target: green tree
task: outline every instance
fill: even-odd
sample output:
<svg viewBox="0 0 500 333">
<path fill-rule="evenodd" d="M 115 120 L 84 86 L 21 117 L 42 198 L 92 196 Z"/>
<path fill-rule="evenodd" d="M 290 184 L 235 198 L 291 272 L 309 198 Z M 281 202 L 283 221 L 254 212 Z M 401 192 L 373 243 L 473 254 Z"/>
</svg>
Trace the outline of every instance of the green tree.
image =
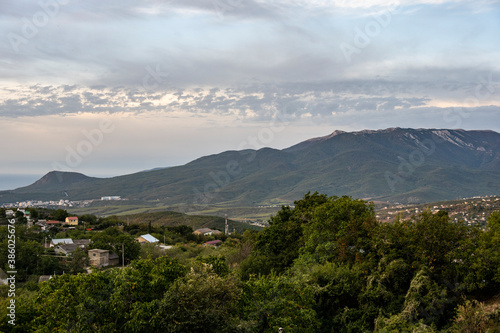
<svg viewBox="0 0 500 333">
<path fill-rule="evenodd" d="M 269 221 L 270 226 L 266 228 L 261 232 L 255 245 L 255 253 L 243 266 L 245 270 L 242 275 L 247 276 L 252 273 L 256 274 L 260 273 L 267 274 L 272 270 L 279 272 L 283 272 L 286 268 L 290 267 L 295 259 L 299 256 L 299 249 L 304 245 L 303 230 L 303 225 L 308 224 L 314 213 L 316 207 L 320 206 L 329 200 L 325 195 L 321 195 L 316 192 L 313 194 L 307 193 L 303 199 L 294 202 L 295 208 L 284 206 Z M 267 264 L 261 265 L 262 261 Z"/>
<path fill-rule="evenodd" d="M 304 232 L 305 244 L 301 251 L 305 254 L 313 255 L 320 262 L 328 261 L 337 262 L 344 262 L 352 264 L 356 262 L 365 260 L 371 253 L 371 239 L 377 226 L 373 204 L 369 204 L 365 201 L 344 196 L 342 197 L 333 197 L 323 204 L 314 209 L 313 216 L 310 222 L 304 226 Z"/>
<path fill-rule="evenodd" d="M 65 267 L 63 266 L 58 258 L 51 255 L 46 254 L 42 254 L 39 258 L 37 265 L 37 270 L 36 268 L 35 274 L 40 275 L 45 275 L 62 274 L 62 271 L 63 273 Z"/>
<path fill-rule="evenodd" d="M 368 329 L 370 321 L 366 321 L 367 311 L 361 311 L 359 301 L 365 282 L 363 277 L 364 273 L 359 267 L 349 267 L 345 264 L 331 263 L 320 264 L 313 265 L 310 270 L 308 281 L 314 287 L 315 303 L 314 307 L 321 323 L 321 329 L 317 332 L 330 332 L 331 327 L 344 327 L 347 329 L 341 331 L 356 331 L 360 332 Z"/>
<path fill-rule="evenodd" d="M 0 332 L 5 332 L 22 333 L 34 331 L 32 323 L 33 319 L 37 317 L 38 314 L 36 300 L 37 293 L 33 291 L 30 291 L 25 288 L 16 287 L 15 306 L 15 327 L 7 322 L 13 318 L 6 316 L 11 313 L 7 307 L 11 305 L 10 301 L 12 298 L 8 297 L 7 286 L 0 286 L 0 316 L 3 320 L 0 320 Z"/>
<path fill-rule="evenodd" d="M 314 291 L 312 286 L 305 280 L 298 278 L 271 274 L 267 276 L 252 277 L 244 286 L 244 293 L 242 297 L 243 303 L 242 316 L 240 320 L 241 326 L 249 332 L 277 332 L 279 327 L 283 328 L 285 332 L 318 332 L 320 327 L 320 322 L 314 309 Z"/>
<path fill-rule="evenodd" d="M 36 273 L 40 258 L 44 251 L 43 247 L 38 242 L 31 240 L 25 241 L 18 237 L 15 244 L 15 268 L 17 272 L 17 277 L 18 281 L 26 281 L 30 275 Z M 8 262 L 8 240 L 4 239 L 0 244 L 0 267 L 7 271 L 7 270 L 12 270 L 7 266 Z"/>
<path fill-rule="evenodd" d="M 124 234 L 121 234 L 112 240 L 112 245 L 113 243 L 115 253 L 119 256 L 121 263 L 122 259 L 122 248 L 124 249 L 125 253 L 124 252 L 125 264 L 135 259 L 139 258 L 140 253 L 141 249 L 141 245 L 137 242 L 133 236 Z"/>
<path fill-rule="evenodd" d="M 42 285 L 36 299 L 36 310 L 37 316 L 31 323 L 32 330 L 38 332 L 105 332 L 116 331 L 115 319 L 109 301 L 113 293 L 114 281 L 113 272 L 96 271 L 88 275 L 82 274 L 72 275 L 66 274 L 55 277 Z"/>
<path fill-rule="evenodd" d="M 500 332 L 500 325 L 493 320 L 487 311 L 484 304 L 475 300 L 472 301 L 468 300 L 462 305 L 458 306 L 455 320 L 449 332 L 458 333 L 491 333 Z"/>
<path fill-rule="evenodd" d="M 213 271 L 217 274 L 221 276 L 227 276 L 229 273 L 229 268 L 227 264 L 226 263 L 226 258 L 222 255 L 209 255 L 211 256 L 204 257 L 202 256 L 197 258 L 197 260 L 203 263 L 210 265 Z"/>
<path fill-rule="evenodd" d="M 89 260 L 87 252 L 79 248 L 78 248 L 70 255 L 70 260 L 68 264 L 69 272 L 72 274 L 82 273 L 85 272 L 84 267 L 88 266 Z"/>
<path fill-rule="evenodd" d="M 184 276 L 187 272 L 186 267 L 180 264 L 177 260 L 166 257 L 162 257 L 155 259 L 137 260 L 132 262 L 130 266 L 120 271 L 115 280 L 115 291 L 110 300 L 119 331 L 130 332 L 142 332 L 146 330 L 149 332 L 161 331 L 162 326 L 158 323 L 159 319 L 153 316 L 159 316 L 160 306 L 160 302 L 166 293 L 171 287 L 176 280 Z"/>
<path fill-rule="evenodd" d="M 489 217 L 486 231 L 476 230 L 472 236 L 467 237 L 465 241 L 466 246 L 461 247 L 456 256 L 458 259 L 458 274 L 463 277 L 463 280 L 469 291 L 474 291 L 488 295 L 493 290 L 500 290 L 500 212 L 496 211 Z"/>
<path fill-rule="evenodd" d="M 207 265 L 200 265 L 194 267 L 184 278 L 178 279 L 166 293 L 160 303 L 158 312 L 153 314 L 152 323 L 153 331 L 148 327 L 148 331 L 161 332 L 234 332 L 239 323 L 237 319 L 238 307 L 242 292 L 237 280 L 232 276 L 222 277 L 214 272 Z"/>
<path fill-rule="evenodd" d="M 56 209 L 52 214 L 53 218 L 58 221 L 65 221 L 66 217 L 70 216 L 69 215 L 67 211 L 62 209 Z"/>
</svg>

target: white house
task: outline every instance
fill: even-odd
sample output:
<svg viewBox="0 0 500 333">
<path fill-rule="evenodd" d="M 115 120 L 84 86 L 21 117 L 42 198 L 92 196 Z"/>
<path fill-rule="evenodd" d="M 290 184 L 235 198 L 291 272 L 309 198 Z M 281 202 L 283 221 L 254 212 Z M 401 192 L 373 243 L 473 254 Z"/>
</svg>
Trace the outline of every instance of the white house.
<svg viewBox="0 0 500 333">
<path fill-rule="evenodd" d="M 144 234 L 146 235 L 142 235 L 136 238 L 137 241 L 142 244 L 143 243 L 157 243 L 160 241 L 154 237 L 153 236 L 149 234 Z"/>
<path fill-rule="evenodd" d="M 50 243 L 50 247 L 53 247 L 62 244 L 74 244 L 73 240 L 70 238 L 63 238 L 61 239 L 52 239 Z"/>
</svg>

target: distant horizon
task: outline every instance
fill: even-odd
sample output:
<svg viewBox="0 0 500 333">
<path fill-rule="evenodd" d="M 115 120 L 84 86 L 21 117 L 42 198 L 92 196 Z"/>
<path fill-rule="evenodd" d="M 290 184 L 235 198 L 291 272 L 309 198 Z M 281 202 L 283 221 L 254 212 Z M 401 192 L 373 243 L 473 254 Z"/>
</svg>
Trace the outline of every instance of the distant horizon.
<svg viewBox="0 0 500 333">
<path fill-rule="evenodd" d="M 87 172 L 84 170 L 49 170 L 35 174 L 31 173 L 27 174 L 10 174 L 0 173 L 0 191 L 12 190 L 30 185 L 37 181 L 47 174 L 54 171 L 73 172 L 83 174 L 89 177 L 100 178 L 109 178 L 132 174 L 142 172 L 146 172 L 155 170 L 181 166 L 191 162 L 197 159 L 212 154 L 206 154 L 195 157 L 191 160 L 181 164 L 166 166 L 153 166 L 138 170 L 132 170 L 128 172 L 120 171 L 116 173 L 99 173 Z M 347 131 L 343 131 L 341 132 L 352 133 L 367 131 L 382 131 L 396 128 L 418 130 L 454 130 L 477 131 L 492 131 L 500 134 L 500 132 L 490 129 L 465 129 L 459 128 L 455 129 L 447 128 L 418 128 L 389 127 L 373 130 L 367 129 Z M 335 132 L 340 130 L 333 130 L 332 132 L 323 136 L 316 136 L 299 142 L 295 142 L 282 148 L 264 147 L 259 148 L 285 149 L 297 144 L 313 139 L 316 139 L 329 136 Z M 226 151 L 220 151 L 213 154 L 219 154 Z"/>
</svg>

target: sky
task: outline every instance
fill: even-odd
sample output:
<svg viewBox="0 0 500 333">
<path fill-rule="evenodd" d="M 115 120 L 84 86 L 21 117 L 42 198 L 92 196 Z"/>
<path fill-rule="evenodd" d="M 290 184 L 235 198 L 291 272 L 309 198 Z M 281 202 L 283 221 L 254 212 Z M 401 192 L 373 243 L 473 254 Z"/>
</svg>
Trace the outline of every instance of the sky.
<svg viewBox="0 0 500 333">
<path fill-rule="evenodd" d="M 25 185 L 52 170 L 80 172 L 90 176 L 109 177 L 160 167 L 182 165 L 200 157 L 229 150 L 269 147 L 283 149 L 310 138 L 327 135 L 335 130 L 352 131 L 393 127 L 487 129 L 500 132 L 500 2 L 485 0 L 464 1 L 452 0 L 164 0 L 85 0 L 0 0 L 0 139 L 3 153 L 0 158 L 0 190 Z"/>
</svg>

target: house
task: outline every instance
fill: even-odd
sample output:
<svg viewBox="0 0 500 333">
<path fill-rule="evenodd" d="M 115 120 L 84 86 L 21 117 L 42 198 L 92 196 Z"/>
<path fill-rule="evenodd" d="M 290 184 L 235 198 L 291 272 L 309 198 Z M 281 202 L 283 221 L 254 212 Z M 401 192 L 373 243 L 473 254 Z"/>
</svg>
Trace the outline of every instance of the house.
<svg viewBox="0 0 500 333">
<path fill-rule="evenodd" d="M 114 253 L 110 253 L 110 251 L 109 250 L 97 249 L 92 249 L 88 251 L 88 255 L 90 259 L 90 265 L 98 268 L 116 265 L 119 263 L 119 257 Z"/>
<path fill-rule="evenodd" d="M 220 240 L 215 240 L 211 241 L 208 241 L 203 244 L 205 246 L 213 246 L 211 247 L 218 248 L 222 243 L 222 241 Z"/>
<path fill-rule="evenodd" d="M 89 239 L 80 239 L 76 240 L 73 240 L 73 243 L 82 249 L 86 249 L 90 243 L 91 240 Z"/>
<path fill-rule="evenodd" d="M 145 243 L 157 243 L 160 241 L 154 237 L 153 236 L 149 234 L 144 234 L 146 235 L 142 235 L 136 238 L 137 241 L 142 244 Z"/>
<path fill-rule="evenodd" d="M 60 221 L 50 220 L 45 222 L 46 227 L 50 228 L 51 227 L 60 225 L 62 222 Z"/>
<path fill-rule="evenodd" d="M 54 249 L 57 254 L 67 256 L 71 255 L 78 247 L 79 249 L 78 245 L 74 244 L 66 244 L 62 243 L 64 244 L 57 245 Z"/>
<path fill-rule="evenodd" d="M 74 226 L 78 225 L 78 217 L 66 217 L 65 222 L 66 223 L 69 225 L 73 225 Z"/>
<path fill-rule="evenodd" d="M 58 245 L 65 244 L 74 244 L 73 240 L 70 238 L 64 238 L 60 239 L 52 239 L 50 243 L 50 247 L 54 247 Z"/>
<path fill-rule="evenodd" d="M 42 231 L 45 231 L 47 228 L 46 222 L 48 221 L 44 220 L 39 220 L 35 223 L 35 225 L 39 226 Z"/>
<path fill-rule="evenodd" d="M 14 211 L 9 209 L 10 210 L 7 210 L 5 211 L 6 217 L 10 217 L 14 216 Z"/>
<path fill-rule="evenodd" d="M 119 257 L 116 253 L 112 252 L 109 255 L 109 266 L 117 266 L 119 263 Z"/>
<path fill-rule="evenodd" d="M 196 235 L 203 236 L 207 236 L 221 234 L 222 232 L 218 230 L 213 230 L 209 228 L 200 228 L 202 229 L 198 229 L 193 232 Z"/>
<path fill-rule="evenodd" d="M 41 275 L 39 278 L 38 283 L 45 282 L 45 281 L 49 281 L 52 277 L 51 275 Z"/>
<path fill-rule="evenodd" d="M 119 196 L 103 196 L 105 197 L 101 197 L 101 201 L 108 201 L 117 200 L 121 200 L 121 197 Z"/>
</svg>

